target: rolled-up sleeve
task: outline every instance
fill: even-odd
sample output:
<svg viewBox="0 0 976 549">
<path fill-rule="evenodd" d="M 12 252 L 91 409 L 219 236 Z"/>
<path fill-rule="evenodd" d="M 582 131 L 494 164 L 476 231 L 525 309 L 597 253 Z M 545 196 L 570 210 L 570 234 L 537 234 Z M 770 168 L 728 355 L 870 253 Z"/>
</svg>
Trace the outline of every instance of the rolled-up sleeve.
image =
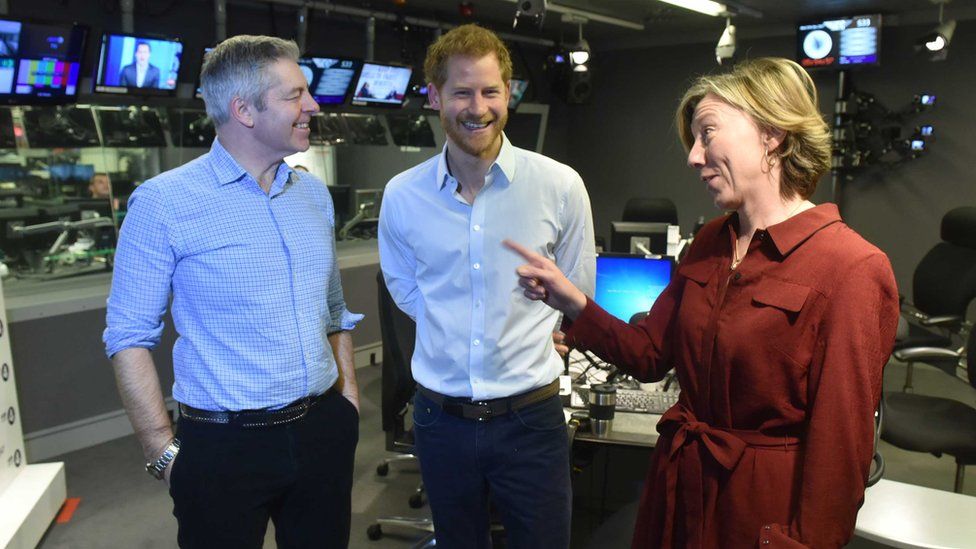
<svg viewBox="0 0 976 549">
<path fill-rule="evenodd" d="M 125 349 L 136 347 L 153 349 L 159 342 L 164 326 L 163 317 L 170 297 L 173 274 L 177 261 L 177 254 L 173 245 L 172 228 L 162 197 L 157 189 L 149 184 L 139 187 L 129 200 L 127 215 L 121 229 L 116 252 L 112 285 L 107 304 L 106 328 L 102 336 L 108 358 Z"/>
<path fill-rule="evenodd" d="M 328 288 L 328 305 L 330 316 L 330 320 L 327 332 L 330 334 L 341 331 L 349 331 L 354 329 L 359 322 L 365 318 L 365 315 L 351 312 L 346 307 L 334 242 L 333 243 L 333 259 L 330 271 L 330 278 Z"/>
</svg>

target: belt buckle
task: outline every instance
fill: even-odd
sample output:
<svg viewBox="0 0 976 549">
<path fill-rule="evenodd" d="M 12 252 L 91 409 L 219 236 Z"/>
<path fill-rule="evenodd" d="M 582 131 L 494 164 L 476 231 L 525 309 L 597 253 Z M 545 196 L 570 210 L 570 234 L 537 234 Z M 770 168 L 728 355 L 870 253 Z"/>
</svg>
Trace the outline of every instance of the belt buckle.
<svg viewBox="0 0 976 549">
<path fill-rule="evenodd" d="M 492 410 L 488 401 L 472 401 L 471 405 L 477 408 L 477 414 L 475 417 L 476 421 L 482 422 L 486 421 L 492 418 Z"/>
</svg>

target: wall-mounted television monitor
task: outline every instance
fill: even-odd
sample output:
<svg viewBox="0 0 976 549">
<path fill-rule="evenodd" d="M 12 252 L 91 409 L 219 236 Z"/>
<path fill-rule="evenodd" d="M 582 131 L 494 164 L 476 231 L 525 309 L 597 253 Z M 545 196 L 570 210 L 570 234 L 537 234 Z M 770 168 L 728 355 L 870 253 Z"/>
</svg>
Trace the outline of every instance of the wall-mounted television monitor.
<svg viewBox="0 0 976 549">
<path fill-rule="evenodd" d="M 165 39 L 132 35 L 107 33 L 103 35 L 95 83 L 95 91 L 102 93 L 175 96 L 183 48 L 183 44 L 176 38 Z"/>
<path fill-rule="evenodd" d="M 319 105 L 339 105 L 344 104 L 356 74 L 362 65 L 360 60 L 344 58 L 314 57 L 308 57 L 299 59 L 299 66 L 306 78 L 311 94 Z"/>
<path fill-rule="evenodd" d="M 508 108 L 512 110 L 516 109 L 521 102 L 528 87 L 530 81 L 523 79 L 512 78 L 510 82 L 510 98 Z"/>
<path fill-rule="evenodd" d="M 74 100 L 78 92 L 78 84 L 87 28 L 70 24 L 49 24 L 35 23 L 0 17 L 0 102 L 8 104 L 29 104 L 66 103 Z"/>
<path fill-rule="evenodd" d="M 877 65 L 880 61 L 881 29 L 881 14 L 834 18 L 799 25 L 797 35 L 797 62 L 806 68 L 846 68 L 862 65 Z"/>
<path fill-rule="evenodd" d="M 197 99 L 203 99 L 201 80 L 199 73 L 196 82 L 196 87 L 194 97 Z M 215 47 L 205 47 L 201 56 L 201 72 L 202 70 L 203 61 L 205 58 L 206 54 L 213 50 Z"/>
<path fill-rule="evenodd" d="M 399 107 L 403 105 L 413 69 L 408 66 L 364 62 L 358 80 L 355 87 L 351 104 L 359 106 L 376 106 Z"/>
</svg>

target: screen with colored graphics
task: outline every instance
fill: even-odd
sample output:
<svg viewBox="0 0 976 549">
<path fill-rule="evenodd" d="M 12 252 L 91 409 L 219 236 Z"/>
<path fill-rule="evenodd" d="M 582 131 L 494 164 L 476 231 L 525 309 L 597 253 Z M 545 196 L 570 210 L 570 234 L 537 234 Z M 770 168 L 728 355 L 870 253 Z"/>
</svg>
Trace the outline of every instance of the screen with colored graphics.
<svg viewBox="0 0 976 549">
<path fill-rule="evenodd" d="M 73 101 L 77 96 L 81 61 L 87 29 L 73 24 L 43 24 L 4 18 L 0 20 L 0 101 L 9 104 L 29 104 L 62 103 Z"/>
<path fill-rule="evenodd" d="M 309 89 L 316 102 L 322 105 L 340 105 L 344 103 L 351 87 L 355 75 L 363 63 L 359 60 L 322 57 L 307 57 L 300 59 L 298 63 L 308 83 Z"/>
</svg>

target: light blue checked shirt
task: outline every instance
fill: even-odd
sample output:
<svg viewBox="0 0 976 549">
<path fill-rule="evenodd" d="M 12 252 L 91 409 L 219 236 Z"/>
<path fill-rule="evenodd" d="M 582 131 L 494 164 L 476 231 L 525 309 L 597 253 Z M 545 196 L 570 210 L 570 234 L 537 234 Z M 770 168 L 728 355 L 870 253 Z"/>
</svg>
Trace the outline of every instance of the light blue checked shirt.
<svg viewBox="0 0 976 549">
<path fill-rule="evenodd" d="M 572 282 L 588 295 L 593 293 L 595 266 L 594 232 L 589 201 L 582 179 L 572 168 L 536 153 L 514 147 L 505 137 L 499 155 L 485 177 L 485 184 L 471 206 L 457 192 L 458 182 L 448 171 L 445 152 L 391 179 L 384 192 L 379 223 L 379 244 L 381 264 L 387 285 L 398 306 L 417 321 L 416 345 L 412 361 L 413 376 L 418 383 L 441 394 L 486 399 L 511 396 L 540 387 L 556 379 L 563 367 L 551 341 L 560 313 L 542 303 L 527 300 L 518 284 L 515 269 L 525 261 L 500 243 L 508 237 L 553 260 Z"/>
<path fill-rule="evenodd" d="M 280 407 L 301 398 L 322 393 L 338 379 L 338 368 L 326 335 L 341 330 L 351 330 L 364 316 L 350 313 L 345 307 L 335 251 L 333 203 L 324 184 L 309 174 L 292 171 L 284 162 L 279 167 L 268 195 L 216 140 L 209 153 L 147 181 L 132 194 L 117 247 L 113 280 L 107 308 L 107 326 L 103 337 L 109 357 L 126 348 L 157 346 L 163 329 L 163 316 L 172 294 L 172 314 L 179 337 L 172 352 L 175 371 L 174 398 L 185 405 L 207 410 L 238 410 Z"/>
</svg>

